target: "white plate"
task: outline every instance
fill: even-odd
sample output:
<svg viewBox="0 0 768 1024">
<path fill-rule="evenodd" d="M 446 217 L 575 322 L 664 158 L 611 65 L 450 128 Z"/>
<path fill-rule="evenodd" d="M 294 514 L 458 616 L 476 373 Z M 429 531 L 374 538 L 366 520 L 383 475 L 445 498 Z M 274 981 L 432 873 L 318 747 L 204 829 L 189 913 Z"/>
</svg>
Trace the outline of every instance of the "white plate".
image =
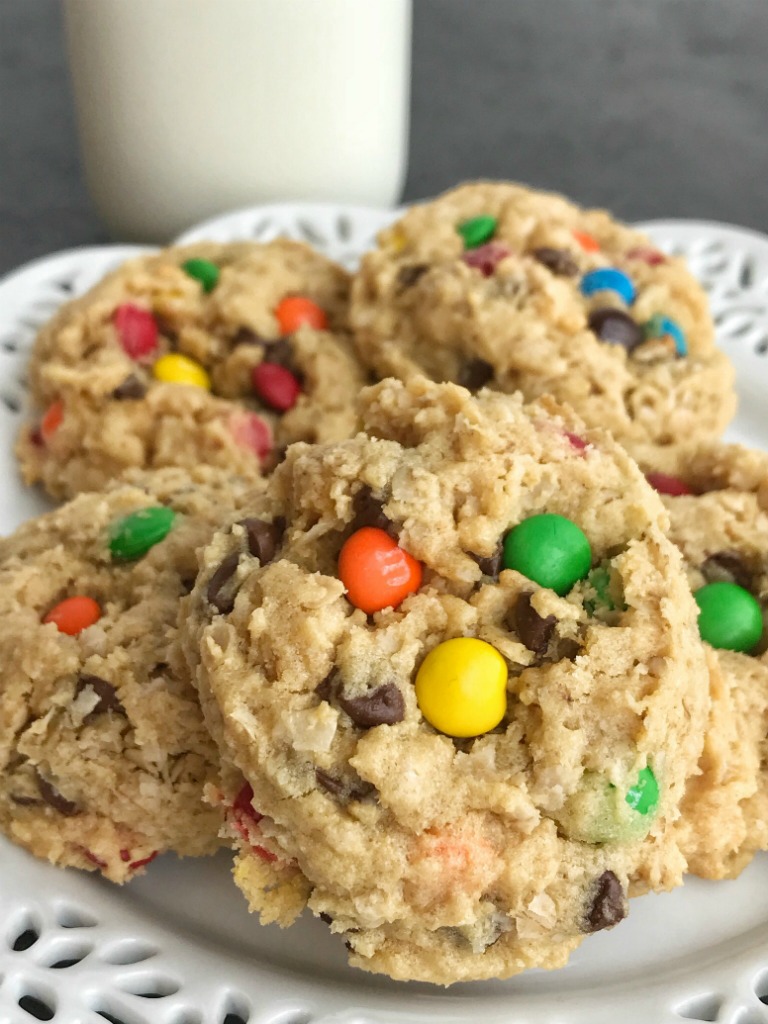
<svg viewBox="0 0 768 1024">
<path fill-rule="evenodd" d="M 655 1024 L 680 1024 L 680 1020 L 717 1021 L 721 1024 L 768 1024 L 768 967 L 768 855 L 760 855 L 737 882 L 707 883 L 693 878 L 674 893 L 633 900 L 630 917 L 615 930 L 590 937 L 560 972 L 534 972 L 506 982 L 465 984 L 445 991 L 418 984 L 399 984 L 347 968 L 341 943 L 311 916 L 287 931 L 257 925 L 228 877 L 228 858 L 180 862 L 168 855 L 122 890 L 90 875 L 54 869 L 0 839 L 0 1024 L 52 1019 L 60 1024 L 242 1024 L 477 1024 Z M 673 221 L 646 225 L 662 249 L 685 253 L 710 292 L 721 344 L 736 365 L 742 407 L 728 437 L 768 449 L 768 424 L 764 415 L 768 374 L 768 237 L 723 225 Z M 0 529 L 3 533 L 48 504 L 40 495 L 25 490 L 18 480 L 11 450 L 24 402 L 24 363 L 36 329 L 62 301 L 80 292 L 134 249 L 107 247 L 66 252 L 31 264 L 0 282 L 0 477 L 4 482 Z M 269 238 L 281 233 L 309 241 L 350 266 L 393 213 L 345 207 L 292 204 L 239 211 L 186 233 L 183 240 Z"/>
</svg>

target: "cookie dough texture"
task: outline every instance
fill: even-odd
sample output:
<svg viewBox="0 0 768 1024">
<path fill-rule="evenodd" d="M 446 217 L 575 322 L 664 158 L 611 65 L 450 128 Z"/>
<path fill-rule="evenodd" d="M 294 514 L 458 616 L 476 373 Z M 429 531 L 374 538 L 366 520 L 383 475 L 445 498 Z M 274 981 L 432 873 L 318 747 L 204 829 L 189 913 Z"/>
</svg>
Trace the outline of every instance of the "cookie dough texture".
<svg viewBox="0 0 768 1024">
<path fill-rule="evenodd" d="M 692 440 L 718 437 L 735 412 L 734 374 L 727 357 L 716 349 L 707 298 L 680 258 L 662 258 L 645 235 L 618 223 L 602 210 L 583 210 L 561 197 L 506 183 L 480 182 L 459 187 L 431 202 L 413 207 L 393 226 L 380 234 L 378 248 L 365 255 L 353 288 L 351 310 L 360 355 L 380 377 L 391 375 L 407 380 L 417 374 L 474 386 L 481 383 L 506 392 L 521 390 L 528 399 L 548 393 L 571 405 L 589 425 L 605 427 L 638 458 L 645 455 L 672 467 Z M 673 319 L 685 333 L 689 355 L 678 358 L 670 339 L 651 339 L 628 352 L 624 345 L 602 342 L 587 323 L 593 309 L 617 307 L 640 325 L 659 315 Z M 464 261 L 464 242 L 456 227 L 483 214 L 499 220 L 491 245 L 508 252 L 487 275 Z M 615 293 L 602 291 L 586 299 L 578 287 L 584 274 L 603 267 L 615 267 L 629 275 L 638 295 L 629 307 Z M 599 247 L 598 251 L 585 250 L 574 233 L 587 233 Z"/>
<path fill-rule="evenodd" d="M 759 851 L 768 849 L 768 646 L 765 635 L 755 654 L 709 649 L 715 664 L 712 671 L 712 710 L 699 774 L 690 782 L 679 827 L 690 871 L 707 878 L 735 877 Z M 738 445 L 705 446 L 691 459 L 682 477 L 695 494 L 664 498 L 671 520 L 670 537 L 683 553 L 692 590 L 721 579 L 746 587 L 761 604 L 765 621 L 768 604 L 768 455 Z"/>
<path fill-rule="evenodd" d="M 591 431 L 548 399 L 524 407 L 520 398 L 413 378 L 408 384 L 388 380 L 362 393 L 363 433 L 337 445 L 293 446 L 250 511 L 251 527 L 221 532 L 202 555 L 201 572 L 184 614 L 185 648 L 196 675 L 207 722 L 223 756 L 224 785 L 209 792 L 227 808 L 227 833 L 238 850 L 235 879 L 263 920 L 289 924 L 306 904 L 348 942 L 352 965 L 391 976 L 440 983 L 511 975 L 529 967 L 560 967 L 586 933 L 617 923 L 626 913 L 626 894 L 676 886 L 686 865 L 670 830 L 688 777 L 699 759 L 708 706 L 707 675 L 679 555 L 666 538 L 663 506 L 630 459 L 606 434 Z M 463 636 L 484 639 L 501 653 L 509 666 L 508 711 L 499 727 L 476 739 L 454 740 L 429 726 L 417 707 L 413 679 L 425 655 L 443 640 Z M 582 581 L 564 598 L 495 563 L 500 539 L 513 524 L 542 511 L 566 515 L 581 526 L 622 601 L 622 610 L 597 609 L 595 588 Z M 399 606 L 368 617 L 349 603 L 335 567 L 341 545 L 355 528 L 383 524 L 424 567 L 423 585 Z M 631 810 L 624 797 L 647 766 L 657 775 L 661 791 L 657 811 L 646 816 Z"/>
<path fill-rule="evenodd" d="M 24 428 L 16 447 L 26 483 L 41 482 L 56 498 L 99 488 L 128 469 L 211 464 L 254 477 L 272 466 L 288 442 L 339 439 L 354 432 L 353 400 L 363 381 L 346 330 L 349 277 L 344 270 L 303 244 L 280 239 L 270 243 L 202 244 L 172 248 L 127 262 L 80 298 L 66 305 L 38 335 L 30 366 L 31 395 L 41 413 L 55 401 L 64 404 L 61 424 L 49 439 L 43 440 L 36 424 Z M 292 409 L 280 414 L 264 405 L 253 393 L 250 371 L 263 360 L 286 364 L 302 383 L 302 393 Z M 132 359 L 121 346 L 114 320 L 115 310 L 126 303 L 152 313 L 159 327 L 159 345 L 147 358 Z M 282 298 L 296 293 L 311 299 L 327 313 L 328 330 L 316 330 L 306 326 L 283 339 L 273 311 Z M 213 390 L 155 380 L 151 363 L 168 352 L 181 353 L 203 365 L 210 377 Z M 209 293 L 181 268 L 191 258 L 210 260 L 220 268 L 219 280 Z M 267 451 L 261 458 L 255 449 L 265 437 Z"/>
<path fill-rule="evenodd" d="M 156 853 L 171 849 L 184 856 L 212 853 L 218 846 L 219 813 L 202 802 L 203 785 L 214 775 L 215 748 L 204 728 L 198 701 L 176 641 L 179 600 L 192 584 L 196 569 L 195 548 L 209 540 L 214 528 L 246 498 L 246 482 L 218 471 L 168 469 L 136 477 L 101 494 L 83 494 L 54 512 L 28 522 L 0 543 L 0 660 L 4 668 L 0 700 L 0 827 L 12 840 L 54 863 L 99 871 L 114 882 L 126 881 Z M 108 532 L 114 521 L 137 510 L 160 504 L 177 513 L 169 534 L 135 562 L 114 562 L 108 547 Z M 40 621 L 55 604 L 75 594 L 93 597 L 102 609 L 99 621 L 71 637 Z"/>
</svg>

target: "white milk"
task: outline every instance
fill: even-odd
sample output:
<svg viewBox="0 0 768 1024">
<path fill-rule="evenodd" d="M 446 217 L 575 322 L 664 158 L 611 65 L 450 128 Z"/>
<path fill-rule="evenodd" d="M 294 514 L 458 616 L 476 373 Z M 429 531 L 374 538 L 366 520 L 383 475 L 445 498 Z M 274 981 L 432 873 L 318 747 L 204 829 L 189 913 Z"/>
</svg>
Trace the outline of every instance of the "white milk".
<svg viewBox="0 0 768 1024">
<path fill-rule="evenodd" d="M 91 194 L 112 235 L 127 240 L 164 241 L 201 219 L 231 208 L 265 201 L 313 199 L 389 206 L 398 200 L 406 168 L 409 94 L 411 0 L 65 0 L 65 19 L 85 170 Z"/>
</svg>

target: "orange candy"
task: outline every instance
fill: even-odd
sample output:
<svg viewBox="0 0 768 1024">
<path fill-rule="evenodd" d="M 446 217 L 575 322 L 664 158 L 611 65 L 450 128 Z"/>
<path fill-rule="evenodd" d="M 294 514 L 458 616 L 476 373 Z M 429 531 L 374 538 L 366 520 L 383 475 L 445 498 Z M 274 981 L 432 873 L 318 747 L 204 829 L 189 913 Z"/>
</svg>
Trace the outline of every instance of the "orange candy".
<svg viewBox="0 0 768 1024">
<path fill-rule="evenodd" d="M 47 444 L 58 429 L 63 419 L 64 410 L 63 403 L 59 400 L 55 400 L 48 408 L 44 414 L 40 423 L 40 435 Z"/>
<path fill-rule="evenodd" d="M 585 232 L 575 230 L 572 232 L 573 236 L 580 245 L 584 251 L 591 252 L 599 252 L 601 247 L 597 240 L 589 234 Z"/>
<path fill-rule="evenodd" d="M 402 548 L 383 530 L 372 527 L 363 527 L 351 535 L 341 549 L 338 565 L 339 575 L 347 590 L 347 597 L 354 606 L 369 614 L 388 607 L 396 607 L 410 594 L 419 589 L 422 579 L 422 567 L 420 562 Z"/>
<path fill-rule="evenodd" d="M 80 595 L 65 599 L 50 609 L 43 619 L 43 623 L 54 623 L 60 632 L 73 636 L 97 622 L 101 616 L 101 609 L 98 603 L 90 597 Z"/>
<path fill-rule="evenodd" d="M 294 295 L 282 299 L 275 309 L 275 313 L 281 332 L 287 335 L 295 332 L 302 326 L 307 326 L 319 330 L 325 330 L 328 325 L 327 317 L 323 309 L 311 300 L 302 296 Z"/>
</svg>

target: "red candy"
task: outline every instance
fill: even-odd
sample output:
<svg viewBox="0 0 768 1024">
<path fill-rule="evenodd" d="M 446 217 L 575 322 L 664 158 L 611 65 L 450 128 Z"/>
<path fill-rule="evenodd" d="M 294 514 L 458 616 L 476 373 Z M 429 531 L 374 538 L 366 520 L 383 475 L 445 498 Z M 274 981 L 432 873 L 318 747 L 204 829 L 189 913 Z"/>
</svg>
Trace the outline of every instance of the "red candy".
<svg viewBox="0 0 768 1024">
<path fill-rule="evenodd" d="M 288 411 L 295 405 L 301 392 L 301 387 L 298 380 L 290 370 L 276 363 L 263 362 L 253 368 L 251 375 L 253 390 L 258 397 L 273 409 L 282 412 Z"/>
<path fill-rule="evenodd" d="M 261 846 L 252 843 L 248 825 L 255 826 L 262 820 L 263 816 L 252 807 L 253 789 L 247 781 L 241 788 L 236 797 L 232 807 L 235 827 L 242 837 L 250 846 L 253 852 L 269 863 L 278 860 L 275 854 Z"/>
<path fill-rule="evenodd" d="M 158 342 L 158 326 L 152 314 L 147 310 L 132 304 L 124 304 L 116 308 L 113 316 L 113 320 L 121 347 L 131 359 L 140 360 L 149 356 L 156 350 Z"/>
<path fill-rule="evenodd" d="M 58 400 L 52 403 L 43 415 L 39 428 L 39 434 L 43 442 L 47 444 L 51 439 L 62 423 L 64 410 L 62 401 Z"/>
<path fill-rule="evenodd" d="M 580 436 L 569 431 L 565 431 L 564 434 L 572 446 L 574 448 L 582 452 L 588 447 L 588 442 Z"/>
<path fill-rule="evenodd" d="M 666 258 L 664 254 L 651 248 L 639 246 L 632 249 L 627 252 L 627 258 L 640 260 L 651 266 L 656 266 L 666 262 Z"/>
<path fill-rule="evenodd" d="M 232 416 L 230 422 L 230 429 L 237 443 L 252 450 L 262 459 L 266 458 L 271 452 L 273 445 L 273 439 L 269 424 L 262 418 L 254 413 L 237 413 Z"/>
<path fill-rule="evenodd" d="M 462 258 L 465 264 L 478 270 L 486 277 L 492 276 L 498 263 L 511 254 L 511 250 L 504 244 L 492 241 L 478 247 L 464 251 Z"/>
<path fill-rule="evenodd" d="M 323 309 L 310 299 L 298 295 L 285 297 L 277 306 L 275 310 L 275 315 L 281 330 L 282 334 L 292 334 L 302 326 L 308 326 L 315 329 L 322 330 L 327 328 L 327 318 Z"/>
<path fill-rule="evenodd" d="M 694 492 L 679 478 L 671 475 L 657 472 L 646 473 L 646 478 L 651 485 L 657 492 L 663 495 L 674 496 L 690 495 Z"/>
<path fill-rule="evenodd" d="M 101 616 L 101 609 L 97 602 L 88 596 L 74 596 L 62 601 L 49 610 L 42 620 L 43 624 L 54 623 L 60 632 L 73 636 L 97 622 Z"/>
<path fill-rule="evenodd" d="M 134 861 L 129 864 L 130 870 L 136 870 L 147 865 L 159 856 L 159 851 L 155 851 L 145 858 Z"/>
<path fill-rule="evenodd" d="M 373 527 L 363 527 L 351 535 L 343 545 L 339 557 L 338 565 L 339 577 L 346 587 L 348 601 L 368 614 L 390 607 L 396 607 L 410 594 L 419 589 L 422 579 L 422 566 L 414 557 L 404 550 L 383 530 Z"/>
<path fill-rule="evenodd" d="M 572 233 L 575 240 L 576 240 L 585 252 L 600 252 L 600 245 L 594 237 L 585 232 L 574 230 Z"/>
</svg>

